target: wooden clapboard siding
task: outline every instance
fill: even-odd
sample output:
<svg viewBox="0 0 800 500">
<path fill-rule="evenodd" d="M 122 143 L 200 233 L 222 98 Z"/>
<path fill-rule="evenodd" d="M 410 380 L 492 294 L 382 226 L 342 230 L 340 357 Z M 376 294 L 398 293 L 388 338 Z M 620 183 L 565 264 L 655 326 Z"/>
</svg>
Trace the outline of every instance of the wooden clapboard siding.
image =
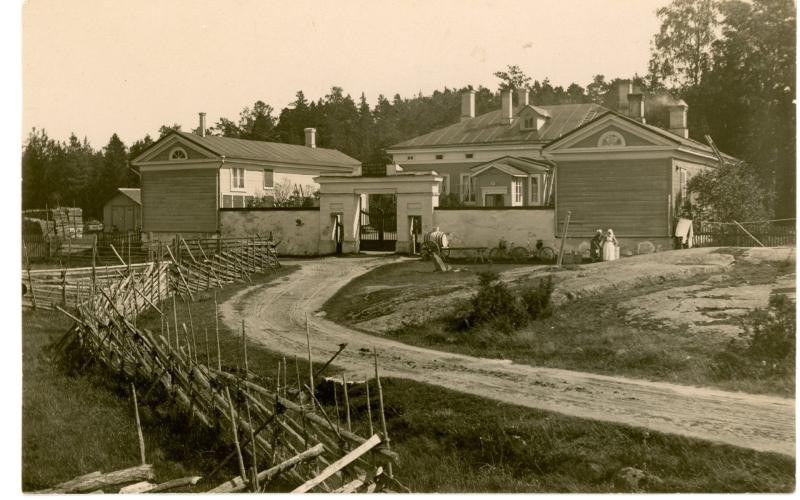
<svg viewBox="0 0 800 500">
<path fill-rule="evenodd" d="M 572 212 L 569 234 L 573 237 L 591 236 L 595 230 L 612 228 L 618 236 L 648 236 L 655 237 L 666 236 L 669 229 L 669 216 L 668 197 L 671 193 L 671 159 L 650 160 L 566 161 L 559 161 L 557 175 L 557 199 L 558 231 L 561 235 L 564 216 L 568 210 Z"/>
<path fill-rule="evenodd" d="M 217 228 L 217 169 L 206 168 L 166 171 L 144 171 L 141 178 L 142 214 L 142 231 L 147 232 L 215 232 Z"/>
</svg>

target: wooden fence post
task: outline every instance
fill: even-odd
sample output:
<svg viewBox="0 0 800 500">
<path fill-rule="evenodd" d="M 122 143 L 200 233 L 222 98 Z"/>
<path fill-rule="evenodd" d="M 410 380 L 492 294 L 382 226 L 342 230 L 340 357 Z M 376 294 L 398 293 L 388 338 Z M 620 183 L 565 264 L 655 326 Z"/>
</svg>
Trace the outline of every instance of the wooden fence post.
<svg viewBox="0 0 800 500">
<path fill-rule="evenodd" d="M 565 243 L 568 232 L 569 225 L 571 216 L 571 211 L 568 211 L 566 218 L 565 217 L 564 227 L 562 232 L 560 249 L 558 254 L 556 266 L 561 267 L 563 261 L 563 257 L 565 249 Z"/>
</svg>

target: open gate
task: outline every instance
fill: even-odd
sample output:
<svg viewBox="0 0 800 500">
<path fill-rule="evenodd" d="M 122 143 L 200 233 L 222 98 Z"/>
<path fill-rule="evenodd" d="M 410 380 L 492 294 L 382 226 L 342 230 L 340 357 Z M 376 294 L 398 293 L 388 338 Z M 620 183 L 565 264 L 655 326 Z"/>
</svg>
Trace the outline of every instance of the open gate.
<svg viewBox="0 0 800 500">
<path fill-rule="evenodd" d="M 384 208 L 374 206 L 368 211 L 362 210 L 360 217 L 360 231 L 359 235 L 360 243 L 360 250 L 365 251 L 396 251 L 397 229 L 396 211 L 394 207 Z"/>
</svg>

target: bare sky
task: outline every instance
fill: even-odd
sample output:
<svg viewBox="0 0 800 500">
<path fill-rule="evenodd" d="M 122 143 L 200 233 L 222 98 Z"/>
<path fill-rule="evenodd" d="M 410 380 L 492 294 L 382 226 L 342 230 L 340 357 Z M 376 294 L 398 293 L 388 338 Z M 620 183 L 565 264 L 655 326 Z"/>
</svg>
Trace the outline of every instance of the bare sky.
<svg viewBox="0 0 800 500">
<path fill-rule="evenodd" d="M 492 73 L 514 63 L 535 79 L 549 78 L 554 85 L 587 84 L 597 72 L 612 78 L 646 73 L 650 39 L 659 26 L 654 11 L 668 0 L 453 0 L 423 1 L 343 0 L 335 1 L 209 0 L 30 0 L 23 6 L 23 137 L 34 127 L 45 128 L 52 138 L 66 139 L 71 132 L 88 137 L 94 147 L 104 146 L 114 131 L 129 145 L 164 124 L 181 123 L 186 130 L 196 127 L 198 111 L 206 111 L 211 125 L 220 117 L 236 118 L 241 108 L 261 99 L 276 108 L 276 116 L 302 88 L 308 99 L 323 97 L 334 84 L 356 97 L 363 91 L 373 107 L 379 94 L 409 96 L 449 86 L 482 85 L 495 89 L 498 84 Z"/>
</svg>

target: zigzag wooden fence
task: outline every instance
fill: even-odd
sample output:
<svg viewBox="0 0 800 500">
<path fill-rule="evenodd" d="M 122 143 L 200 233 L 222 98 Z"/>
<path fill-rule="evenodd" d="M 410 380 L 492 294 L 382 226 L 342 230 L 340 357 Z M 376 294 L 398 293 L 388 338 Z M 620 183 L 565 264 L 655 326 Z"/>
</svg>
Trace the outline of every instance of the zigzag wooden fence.
<svg viewBox="0 0 800 500">
<path fill-rule="evenodd" d="M 94 295 L 97 289 L 111 290 L 112 286 L 125 288 L 125 293 L 136 295 L 141 303 L 137 311 L 158 303 L 175 291 L 193 298 L 193 293 L 212 288 L 218 288 L 228 284 L 251 281 L 250 274 L 276 271 L 280 266 L 272 240 L 259 238 L 215 240 L 185 240 L 179 237 L 172 245 L 164 245 L 160 248 L 165 260 L 153 261 L 141 264 L 130 264 L 113 246 L 109 247 L 120 264 L 102 266 L 95 264 L 90 267 L 31 270 L 28 262 L 22 273 L 23 307 L 53 309 L 57 307 L 74 308 L 81 302 Z"/>
<path fill-rule="evenodd" d="M 320 372 L 314 373 L 309 358 L 309 373 L 301 379 L 296 368 L 296 377 L 289 377 L 285 361 L 277 367 L 277 377 L 271 384 L 248 369 L 247 341 L 242 324 L 242 365 L 233 370 L 224 368 L 219 348 L 218 325 L 178 325 L 175 317 L 170 333 L 169 322 L 160 307 L 166 298 L 178 294 L 190 297 L 199 290 L 249 280 L 251 273 L 273 271 L 280 266 L 270 240 L 258 240 L 218 243 L 221 252 L 209 255 L 201 242 L 180 241 L 167 252 L 170 260 L 145 264 L 48 272 L 24 270 L 30 289 L 29 306 L 57 308 L 76 322 L 55 347 L 59 356 L 77 352 L 131 384 L 135 402 L 136 387 L 143 388 L 142 402 L 156 404 L 170 401 L 182 410 L 193 424 L 216 430 L 234 449 L 208 476 L 212 476 L 229 462 L 238 464 L 239 475 L 227 481 L 204 488 L 211 492 L 259 491 L 274 490 L 277 480 L 294 492 L 375 492 L 409 491 L 392 476 L 398 456 L 389 449 L 378 368 L 378 358 L 375 352 L 375 380 L 378 399 L 374 411 L 382 430 L 373 433 L 371 399 L 366 385 L 371 438 L 363 438 L 350 429 L 349 383 L 343 378 L 341 388 L 348 418 L 346 427 L 332 421 L 315 395 Z M 184 478 L 160 484 L 147 482 L 153 479 L 152 467 L 145 463 L 144 441 L 140 438 L 142 466 L 102 475 L 94 472 L 50 489 L 46 492 L 94 491 L 106 481 L 145 480 L 124 491 L 162 491 L 171 487 L 198 483 L 202 478 Z M 167 335 L 136 327 L 136 316 L 150 308 L 161 314 Z M 216 355 L 212 354 L 207 337 L 203 352 L 198 347 L 196 330 L 203 326 L 203 332 L 214 331 L 218 345 Z"/>
</svg>

